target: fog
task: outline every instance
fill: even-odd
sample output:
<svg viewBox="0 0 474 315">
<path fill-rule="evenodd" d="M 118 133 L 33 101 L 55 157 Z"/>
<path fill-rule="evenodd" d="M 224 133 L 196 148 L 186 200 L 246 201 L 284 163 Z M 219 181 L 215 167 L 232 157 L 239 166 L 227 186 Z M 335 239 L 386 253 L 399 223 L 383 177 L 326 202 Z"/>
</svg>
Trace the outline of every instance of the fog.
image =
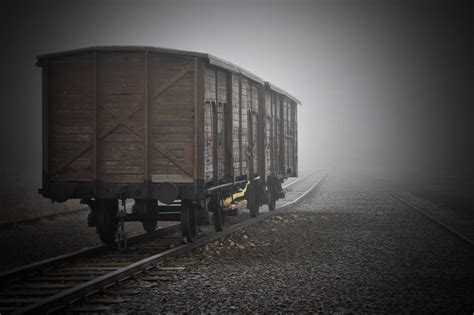
<svg viewBox="0 0 474 315">
<path fill-rule="evenodd" d="M 144 45 L 207 52 L 239 65 L 295 95 L 303 104 L 299 109 L 299 162 L 301 170 L 328 168 L 344 168 L 398 175 L 422 174 L 439 176 L 453 175 L 472 178 L 473 118 L 472 100 L 473 74 L 473 11 L 471 2 L 429 1 L 295 1 L 137 1 L 3 1 L 1 10 L 2 36 L 2 75 L 1 136 L 3 152 L 1 156 L 2 190 L 11 189 L 19 185 L 26 191 L 36 191 L 41 182 L 41 83 L 40 68 L 35 67 L 35 55 L 96 45 Z"/>
</svg>

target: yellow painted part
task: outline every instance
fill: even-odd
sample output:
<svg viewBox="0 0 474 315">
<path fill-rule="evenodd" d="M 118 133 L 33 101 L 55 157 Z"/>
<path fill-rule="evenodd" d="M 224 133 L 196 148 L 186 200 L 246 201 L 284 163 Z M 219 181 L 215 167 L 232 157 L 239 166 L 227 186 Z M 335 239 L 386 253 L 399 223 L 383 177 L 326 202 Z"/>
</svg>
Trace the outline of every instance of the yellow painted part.
<svg viewBox="0 0 474 315">
<path fill-rule="evenodd" d="M 237 192 L 232 195 L 233 196 L 228 197 L 222 201 L 221 202 L 221 206 L 224 208 L 228 208 L 233 207 L 234 202 L 235 204 L 236 199 L 240 198 L 244 196 L 247 190 L 247 188 L 250 183 L 251 182 L 247 182 L 247 183 L 242 191 Z M 238 202 L 241 204 L 247 203 L 246 202 L 246 200 L 243 200 Z M 260 176 L 256 177 L 253 179 L 256 180 L 260 179 Z"/>
<path fill-rule="evenodd" d="M 226 198 L 227 199 L 222 200 L 222 202 L 221 204 L 223 208 L 229 208 L 233 204 L 235 200 L 244 196 L 246 192 L 248 186 L 250 182 L 247 182 L 247 183 L 242 191 L 239 191 L 235 193 L 231 196 Z"/>
</svg>

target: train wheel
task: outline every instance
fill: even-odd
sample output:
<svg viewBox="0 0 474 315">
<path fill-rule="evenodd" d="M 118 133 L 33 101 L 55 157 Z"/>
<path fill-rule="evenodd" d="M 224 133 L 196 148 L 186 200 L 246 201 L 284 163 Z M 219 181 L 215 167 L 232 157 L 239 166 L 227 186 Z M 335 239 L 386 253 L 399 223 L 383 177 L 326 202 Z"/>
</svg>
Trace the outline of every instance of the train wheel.
<svg viewBox="0 0 474 315">
<path fill-rule="evenodd" d="M 149 233 L 151 233 L 155 231 L 157 227 L 157 219 L 152 218 L 156 218 L 157 200 L 153 200 L 149 199 L 151 200 L 146 200 L 147 205 L 144 205 L 146 212 L 146 216 L 145 220 L 142 221 L 142 225 L 145 231 Z"/>
<path fill-rule="evenodd" d="M 151 233 L 155 231 L 157 226 L 157 220 L 144 220 L 146 221 L 142 221 L 142 223 L 143 227 L 146 232 Z"/>
<path fill-rule="evenodd" d="M 202 206 L 200 205 L 197 206 L 198 216 L 198 221 L 200 226 L 206 226 L 210 224 L 209 215 L 208 211 Z"/>
<path fill-rule="evenodd" d="M 225 229 L 227 220 L 227 217 L 221 205 L 219 203 L 219 206 L 214 210 L 213 215 L 213 220 L 215 231 L 222 231 Z"/>
<path fill-rule="evenodd" d="M 268 205 L 269 211 L 274 211 L 276 208 L 276 200 L 277 202 L 275 195 L 276 194 L 270 193 L 269 192 L 268 199 Z"/>
<path fill-rule="evenodd" d="M 253 189 L 250 193 L 248 203 L 249 201 L 249 206 L 250 216 L 253 218 L 257 217 L 257 216 L 259 212 L 259 205 L 257 192 L 255 188 L 253 188 Z"/>
<path fill-rule="evenodd" d="M 182 201 L 181 218 L 181 229 L 183 237 L 185 237 L 188 242 L 193 242 L 197 239 L 198 233 L 198 227 L 197 220 L 198 222 L 197 207 L 192 202 L 188 201 Z"/>
<path fill-rule="evenodd" d="M 116 218 L 118 211 L 118 200 L 114 199 L 98 199 L 96 205 L 97 207 L 96 212 L 97 217 L 96 226 L 96 230 L 100 237 L 101 241 L 105 243 L 110 245 L 115 243 L 118 224 L 117 218 Z"/>
</svg>

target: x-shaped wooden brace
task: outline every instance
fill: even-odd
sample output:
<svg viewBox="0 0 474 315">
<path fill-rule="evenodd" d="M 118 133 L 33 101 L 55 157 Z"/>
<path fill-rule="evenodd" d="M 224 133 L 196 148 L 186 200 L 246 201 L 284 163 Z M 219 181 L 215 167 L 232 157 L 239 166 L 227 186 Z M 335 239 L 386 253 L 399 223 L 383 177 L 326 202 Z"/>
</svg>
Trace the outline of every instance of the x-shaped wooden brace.
<svg viewBox="0 0 474 315">
<path fill-rule="evenodd" d="M 144 138 L 144 134 L 137 129 L 135 124 L 130 119 L 140 110 L 144 107 L 145 103 L 144 101 L 140 101 L 131 112 L 129 112 L 121 118 L 117 118 L 108 108 L 101 106 L 101 108 L 108 112 L 112 116 L 115 123 L 111 126 L 101 132 L 99 136 L 100 141 L 119 126 L 124 126 L 140 138 Z M 150 145 L 173 163 L 186 174 L 192 177 L 193 175 L 192 169 L 185 166 L 183 162 L 176 158 L 172 153 L 159 143 L 157 141 L 150 139 Z M 194 69 L 192 65 L 187 65 L 180 71 L 175 74 L 156 91 L 154 92 L 149 101 L 155 100 L 156 98 L 184 76 L 190 71 Z M 78 151 L 62 162 L 51 172 L 51 176 L 59 172 L 92 147 L 95 141 L 91 141 L 81 146 Z M 88 98 L 90 98 L 87 94 L 81 91 L 81 93 Z"/>
</svg>

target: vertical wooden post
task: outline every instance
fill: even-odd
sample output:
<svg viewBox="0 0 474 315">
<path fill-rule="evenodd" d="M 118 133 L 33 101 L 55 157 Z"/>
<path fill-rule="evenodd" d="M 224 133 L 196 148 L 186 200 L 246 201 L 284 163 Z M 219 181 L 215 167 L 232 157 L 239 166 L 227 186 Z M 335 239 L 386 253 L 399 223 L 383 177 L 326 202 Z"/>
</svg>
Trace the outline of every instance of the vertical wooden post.
<svg viewBox="0 0 474 315">
<path fill-rule="evenodd" d="M 218 161 L 219 155 L 218 157 L 219 152 L 218 147 L 218 108 L 217 108 L 219 100 L 218 87 L 218 71 L 216 67 L 215 72 L 215 102 L 212 107 L 213 113 L 212 112 L 213 118 L 212 128 L 213 132 L 213 169 L 214 185 L 218 185 Z"/>
<path fill-rule="evenodd" d="M 269 142 L 268 144 L 270 148 L 270 173 L 273 173 L 274 169 L 274 154 L 273 150 L 274 140 L 274 120 L 273 99 L 273 94 L 272 92 L 269 88 L 268 91 L 270 94 L 270 123 L 269 138 Z"/>
<path fill-rule="evenodd" d="M 277 103 L 278 105 L 278 100 L 277 96 L 274 91 L 272 91 L 273 99 L 274 105 L 273 103 L 274 121 L 274 143 L 275 141 L 274 150 L 274 157 L 273 157 L 275 161 L 274 164 L 274 169 L 275 173 L 279 173 L 279 143 L 279 115 L 278 108 Z"/>
<path fill-rule="evenodd" d="M 199 104 L 198 98 L 199 92 L 198 60 L 195 56 L 193 66 L 193 95 L 194 117 L 194 143 L 193 162 L 194 192 L 195 198 L 197 198 L 198 190 L 198 184 L 197 180 L 199 175 L 198 165 L 200 148 L 200 138 L 199 121 L 200 117 Z"/>
<path fill-rule="evenodd" d="M 48 71 L 49 67 L 48 63 L 48 59 L 44 59 L 42 66 L 42 120 L 43 122 L 42 131 L 42 188 L 44 197 L 49 196 L 49 162 L 48 158 L 49 144 L 49 129 L 48 131 L 49 123 L 49 103 L 48 105 L 49 84 L 48 80 L 49 76 Z"/>
<path fill-rule="evenodd" d="M 239 166 L 240 176 L 244 175 L 243 174 L 243 152 L 242 131 L 242 78 L 240 74 L 239 75 L 239 132 L 238 136 L 239 140 Z"/>
<path fill-rule="evenodd" d="M 291 167 L 290 162 L 290 146 L 291 148 L 290 141 L 291 132 L 290 117 L 290 113 L 289 109 L 290 105 L 288 101 L 285 96 L 285 101 L 286 121 L 286 143 L 287 141 L 286 150 L 286 164 L 287 164 L 285 168 L 287 170 Z"/>
<path fill-rule="evenodd" d="M 197 114 L 197 131 L 198 136 L 197 149 L 198 149 L 196 158 L 197 168 L 197 179 L 204 181 L 205 176 L 204 171 L 204 148 L 205 134 L 204 136 L 205 128 L 205 123 L 204 100 L 204 68 L 203 63 L 200 59 L 196 59 L 197 69 L 197 76 L 195 76 L 197 83 Z M 200 186 L 204 189 L 204 184 Z M 198 192 L 201 193 L 201 191 Z"/>
<path fill-rule="evenodd" d="M 102 103 L 101 72 L 101 62 L 100 55 L 96 50 L 94 53 L 94 66 L 95 70 L 94 81 L 95 90 L 94 109 L 94 182 L 95 198 L 99 197 L 100 193 L 99 189 L 100 181 L 100 151 L 101 153 L 100 144 L 100 108 Z"/>
<path fill-rule="evenodd" d="M 297 177 L 298 175 L 298 125 L 297 121 L 298 103 L 295 103 L 295 173 Z"/>
<path fill-rule="evenodd" d="M 146 197 L 149 198 L 151 193 L 150 188 L 150 179 L 151 181 L 150 172 L 150 116 L 151 118 L 150 111 L 150 85 L 149 62 L 149 51 L 145 49 L 145 59 L 144 63 L 145 63 L 144 69 L 145 89 L 144 93 L 145 95 L 145 138 L 144 145 L 145 155 L 144 153 L 145 172 L 144 176 L 146 193 Z M 145 204 L 148 206 L 148 203 Z"/>
<path fill-rule="evenodd" d="M 247 166 L 249 171 L 249 179 L 253 181 L 254 175 L 254 169 L 253 165 L 254 153 L 253 155 L 254 147 L 254 133 L 253 122 L 254 118 L 253 111 L 253 91 L 252 84 L 250 81 L 248 85 L 249 86 L 250 102 L 250 108 L 248 111 L 248 115 L 247 119 L 248 123 L 248 134 L 249 136 L 248 143 L 250 155 L 249 162 Z"/>
<path fill-rule="evenodd" d="M 225 136 L 225 152 L 226 150 L 225 158 L 225 162 L 226 176 L 234 179 L 233 154 L 233 95 L 232 91 L 233 87 L 232 82 L 232 73 L 227 71 L 226 80 L 226 103 L 224 115 L 225 115 L 225 126 L 224 130 Z"/>
<path fill-rule="evenodd" d="M 265 181 L 265 148 L 266 126 L 266 104 L 265 97 L 263 89 L 263 85 L 258 85 L 258 103 L 257 138 L 257 172 L 260 177 Z"/>
<path fill-rule="evenodd" d="M 280 166 L 280 173 L 282 174 L 286 174 L 284 156 L 285 150 L 285 136 L 284 119 L 285 121 L 284 112 L 284 106 L 283 97 L 279 95 L 279 104 L 280 120 L 279 125 L 280 123 L 280 148 L 279 152 Z"/>
</svg>

